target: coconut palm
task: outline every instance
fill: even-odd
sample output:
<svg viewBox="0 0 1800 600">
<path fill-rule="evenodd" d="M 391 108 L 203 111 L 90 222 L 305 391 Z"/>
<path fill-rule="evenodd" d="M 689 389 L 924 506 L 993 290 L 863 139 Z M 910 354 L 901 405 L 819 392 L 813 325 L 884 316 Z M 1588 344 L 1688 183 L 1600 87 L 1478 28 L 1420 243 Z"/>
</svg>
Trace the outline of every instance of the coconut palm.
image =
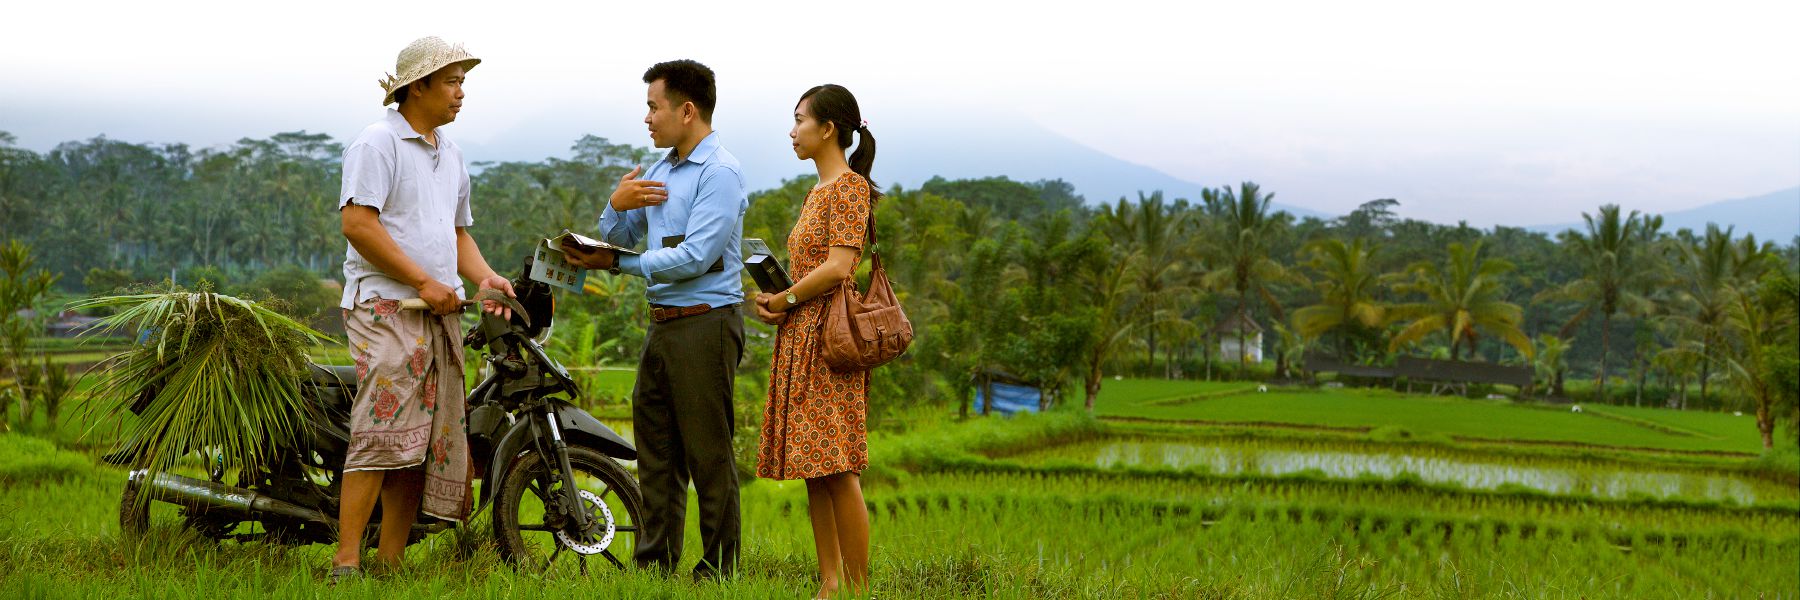
<svg viewBox="0 0 1800 600">
<path fill-rule="evenodd" d="M 1311 255 L 1306 267 L 1318 275 L 1317 287 L 1320 298 L 1319 302 L 1295 311 L 1292 318 L 1295 333 L 1309 341 L 1334 330 L 1351 327 L 1376 328 L 1386 323 L 1387 307 L 1376 299 L 1382 285 L 1381 276 L 1373 269 L 1373 260 L 1381 247 L 1368 245 L 1361 237 L 1349 243 L 1333 238 L 1325 238 L 1308 243 L 1304 249 Z M 1339 336 L 1339 357 L 1347 360 L 1348 336 Z"/>
<path fill-rule="evenodd" d="M 1148 362 L 1153 367 L 1158 347 L 1157 334 L 1171 322 L 1169 308 L 1175 304 L 1174 299 L 1186 294 L 1188 273 L 1193 266 L 1181 236 L 1190 226 L 1184 201 L 1166 203 L 1160 191 L 1148 195 L 1140 194 L 1136 204 L 1122 198 L 1113 206 L 1103 206 L 1096 222 L 1116 246 L 1125 248 L 1129 259 L 1138 264 L 1132 270 L 1138 320 L 1145 336 Z"/>
<path fill-rule="evenodd" d="M 1129 256 L 1123 258 L 1115 256 L 1112 260 L 1085 261 L 1079 275 L 1081 288 L 1091 292 L 1090 301 L 1096 310 L 1097 318 L 1094 324 L 1094 338 L 1087 350 L 1087 372 L 1084 388 L 1086 409 L 1092 413 L 1103 378 L 1102 367 L 1120 349 L 1127 345 L 1135 324 L 1131 316 L 1132 305 L 1137 301 L 1137 273 L 1139 261 Z"/>
<path fill-rule="evenodd" d="M 1273 194 L 1264 194 L 1254 182 L 1243 182 L 1236 191 L 1228 187 L 1203 190 L 1202 197 L 1210 231 L 1204 232 L 1201 239 L 1214 268 L 1201 280 L 1208 289 L 1232 292 L 1239 300 L 1235 318 L 1248 321 L 1253 298 L 1261 299 L 1278 321 L 1284 319 L 1283 311 L 1268 287 L 1272 283 L 1291 278 L 1284 266 L 1270 258 L 1270 244 L 1288 223 L 1286 213 L 1270 213 Z M 1248 352 L 1240 353 L 1240 373 L 1248 368 Z M 1243 349 L 1248 334 L 1239 330 L 1239 347 Z"/>
<path fill-rule="evenodd" d="M 1564 397 L 1564 378 L 1567 368 L 1566 354 L 1572 343 L 1573 339 L 1564 339 L 1547 333 L 1538 335 L 1538 351 L 1534 361 L 1538 376 L 1546 381 L 1550 397 Z"/>
<path fill-rule="evenodd" d="M 1466 347 L 1472 351 L 1480 329 L 1498 336 L 1528 358 L 1535 354 L 1531 342 L 1520 327 L 1524 315 L 1520 307 L 1505 300 L 1504 277 L 1515 267 L 1504 259 L 1484 259 L 1480 257 L 1481 242 L 1468 246 L 1458 243 L 1448 244 L 1448 260 L 1443 267 L 1431 262 L 1421 262 L 1411 266 L 1412 281 L 1395 286 L 1398 293 L 1424 295 L 1424 301 L 1399 305 L 1392 309 L 1393 319 L 1407 323 L 1390 341 L 1390 352 L 1420 340 L 1433 333 L 1444 332 L 1450 338 L 1449 355 L 1451 360 L 1460 360 L 1460 349 Z"/>
<path fill-rule="evenodd" d="M 1607 359 L 1610 353 L 1611 319 L 1622 312 L 1629 314 L 1648 314 L 1654 305 L 1643 293 L 1660 279 L 1661 264 L 1653 254 L 1648 241 L 1654 240 L 1661 223 L 1660 216 L 1643 217 L 1635 210 L 1623 216 L 1618 205 L 1608 204 L 1600 207 L 1597 215 L 1583 213 L 1586 234 L 1568 230 L 1562 236 L 1563 244 L 1572 249 L 1580 262 L 1584 277 L 1543 293 L 1542 297 L 1580 302 L 1584 307 L 1562 328 L 1561 335 L 1567 338 L 1579 323 L 1592 315 L 1601 318 L 1601 353 L 1599 371 L 1599 399 L 1606 401 Z"/>
<path fill-rule="evenodd" d="M 1721 229 L 1715 224 L 1709 224 L 1702 237 L 1679 244 L 1679 261 L 1677 305 L 1671 320 L 1682 336 L 1696 344 L 1699 375 L 1699 395 L 1703 406 L 1707 400 L 1712 369 L 1716 361 L 1716 350 L 1725 347 L 1731 303 L 1736 288 L 1755 282 L 1766 262 L 1759 259 L 1761 254 L 1773 251 L 1768 244 L 1758 245 L 1753 236 L 1748 235 L 1737 241 L 1732 240 L 1732 227 Z"/>
<path fill-rule="evenodd" d="M 1800 415 L 1792 379 L 1797 368 L 1796 347 L 1800 345 L 1800 286 L 1795 276 L 1780 269 L 1771 269 L 1758 283 L 1733 291 L 1728 314 L 1729 331 L 1734 341 L 1725 354 L 1728 377 L 1737 390 L 1755 402 L 1756 423 L 1765 450 L 1772 449 L 1775 412 L 1782 409 L 1790 419 Z"/>
<path fill-rule="evenodd" d="M 208 292 L 105 296 L 75 304 L 74 309 L 113 308 L 119 312 L 103 320 L 95 335 L 104 336 L 135 330 L 147 332 L 147 341 L 106 360 L 93 394 L 79 408 L 98 425 L 112 423 L 124 428 L 119 450 L 130 464 L 156 472 L 168 469 L 181 457 L 200 448 L 214 449 L 227 469 L 254 468 L 267 465 L 277 447 L 294 447 L 317 408 L 301 394 L 300 382 L 306 375 L 309 348 L 327 339 L 324 335 L 272 310 L 244 300 Z M 150 396 L 135 419 L 124 414 L 146 393 Z"/>
</svg>

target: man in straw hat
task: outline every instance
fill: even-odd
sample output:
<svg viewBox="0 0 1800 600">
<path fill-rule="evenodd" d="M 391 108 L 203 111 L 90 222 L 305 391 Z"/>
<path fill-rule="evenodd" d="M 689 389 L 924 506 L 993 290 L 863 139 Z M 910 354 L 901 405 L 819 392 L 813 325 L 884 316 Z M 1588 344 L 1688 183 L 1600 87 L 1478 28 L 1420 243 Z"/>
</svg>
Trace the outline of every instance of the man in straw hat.
<svg viewBox="0 0 1800 600">
<path fill-rule="evenodd" d="M 672 571 L 681 557 L 689 480 L 697 493 L 703 555 L 693 571 L 697 578 L 730 576 L 736 566 L 740 535 L 739 488 L 732 451 L 734 379 L 743 351 L 741 225 L 749 203 L 739 161 L 723 145 L 710 124 L 717 97 L 713 70 L 690 59 L 655 64 L 642 76 L 647 88 L 647 127 L 655 147 L 671 150 L 639 177 L 641 168 L 624 175 L 602 212 L 598 227 L 605 241 L 628 247 L 644 242 L 643 255 L 620 255 L 606 249 L 589 253 L 568 245 L 570 261 L 589 269 L 604 269 L 645 278 L 653 322 L 648 327 L 633 394 L 633 419 L 645 513 L 634 558 L 640 567 Z"/>
<path fill-rule="evenodd" d="M 513 296 L 512 284 L 489 267 L 466 228 L 472 224 L 469 175 L 459 148 L 439 128 L 454 121 L 464 102 L 464 77 L 480 60 L 434 36 L 417 39 L 399 53 L 395 73 L 380 81 L 384 104 L 398 104 L 384 118 L 366 127 L 345 150 L 339 210 L 348 248 L 344 265 L 345 289 L 340 303 L 359 385 L 351 416 L 351 435 L 340 499 L 340 544 L 330 577 L 360 576 L 362 537 L 378 497 L 383 508 L 377 560 L 386 567 L 398 566 L 418 511 L 443 519 L 461 521 L 470 509 L 471 464 L 465 430 L 460 311 L 465 294 L 460 276 Z M 425 299 L 431 312 L 398 310 L 400 299 Z M 487 311 L 506 314 L 498 304 L 488 302 Z"/>
</svg>

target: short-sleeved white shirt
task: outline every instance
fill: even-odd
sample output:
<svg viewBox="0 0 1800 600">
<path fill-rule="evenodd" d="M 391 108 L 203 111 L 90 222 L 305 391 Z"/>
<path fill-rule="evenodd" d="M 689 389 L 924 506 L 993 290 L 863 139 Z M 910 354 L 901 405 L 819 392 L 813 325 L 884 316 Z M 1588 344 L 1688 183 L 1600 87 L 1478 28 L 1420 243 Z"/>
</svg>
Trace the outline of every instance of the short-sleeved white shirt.
<svg viewBox="0 0 1800 600">
<path fill-rule="evenodd" d="M 351 203 L 377 209 L 380 222 L 404 253 L 434 279 L 455 290 L 459 297 L 466 297 L 457 270 L 456 228 L 472 226 L 469 174 L 459 147 L 439 129 L 435 131 L 438 145 L 434 148 L 395 110 L 389 109 L 385 118 L 366 127 L 344 151 L 339 211 Z M 340 306 L 347 310 L 370 298 L 402 299 L 418 297 L 417 290 L 383 273 L 348 243 L 344 271 L 345 284 Z"/>
</svg>

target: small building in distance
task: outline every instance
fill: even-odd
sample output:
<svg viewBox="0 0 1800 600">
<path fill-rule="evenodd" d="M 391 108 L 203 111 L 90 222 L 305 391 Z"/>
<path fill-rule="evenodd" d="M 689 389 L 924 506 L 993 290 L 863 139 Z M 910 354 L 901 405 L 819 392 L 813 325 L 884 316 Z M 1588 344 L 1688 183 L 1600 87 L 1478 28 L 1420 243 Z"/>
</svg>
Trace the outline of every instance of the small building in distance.
<svg viewBox="0 0 1800 600">
<path fill-rule="evenodd" d="M 1235 363 L 1240 361 L 1242 356 L 1247 354 L 1249 362 L 1260 363 L 1263 359 L 1263 328 L 1242 311 L 1222 320 L 1214 326 L 1213 333 L 1218 337 L 1221 361 L 1227 363 Z M 1240 332 L 1242 336 L 1242 344 L 1240 348 Z"/>
</svg>

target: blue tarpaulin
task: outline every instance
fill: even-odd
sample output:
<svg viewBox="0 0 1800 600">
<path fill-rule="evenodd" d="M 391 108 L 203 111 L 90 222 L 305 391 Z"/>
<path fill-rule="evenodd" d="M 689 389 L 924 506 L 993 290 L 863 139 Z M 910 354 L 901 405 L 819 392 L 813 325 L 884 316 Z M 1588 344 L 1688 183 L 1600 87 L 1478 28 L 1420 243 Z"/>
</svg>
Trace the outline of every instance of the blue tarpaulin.
<svg viewBox="0 0 1800 600">
<path fill-rule="evenodd" d="M 994 382 L 990 385 L 994 395 L 993 412 L 1005 415 L 1009 415 L 1019 412 L 1038 412 L 1040 404 L 1041 392 L 1037 387 Z M 978 414 L 982 411 L 985 404 L 984 390 L 978 384 L 972 409 Z"/>
</svg>

